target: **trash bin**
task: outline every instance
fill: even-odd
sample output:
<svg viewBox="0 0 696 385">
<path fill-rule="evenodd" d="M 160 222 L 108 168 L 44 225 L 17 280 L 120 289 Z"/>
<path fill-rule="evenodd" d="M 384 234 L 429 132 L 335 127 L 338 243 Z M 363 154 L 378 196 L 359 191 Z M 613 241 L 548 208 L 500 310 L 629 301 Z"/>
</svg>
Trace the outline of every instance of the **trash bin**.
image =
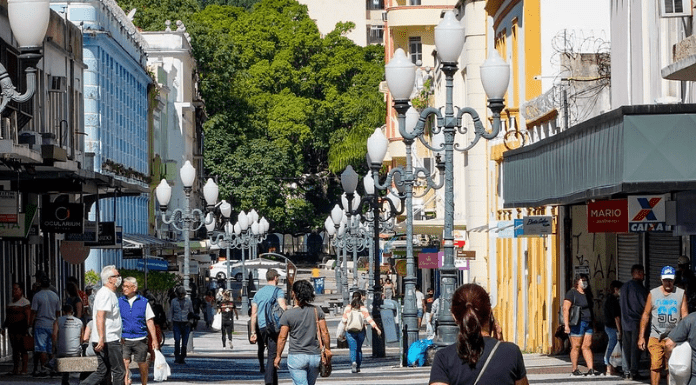
<svg viewBox="0 0 696 385">
<path fill-rule="evenodd" d="M 315 290 L 315 294 L 323 294 L 324 292 L 324 285 L 325 279 L 324 277 L 321 277 L 317 278 L 313 278 L 313 281 Z"/>
</svg>

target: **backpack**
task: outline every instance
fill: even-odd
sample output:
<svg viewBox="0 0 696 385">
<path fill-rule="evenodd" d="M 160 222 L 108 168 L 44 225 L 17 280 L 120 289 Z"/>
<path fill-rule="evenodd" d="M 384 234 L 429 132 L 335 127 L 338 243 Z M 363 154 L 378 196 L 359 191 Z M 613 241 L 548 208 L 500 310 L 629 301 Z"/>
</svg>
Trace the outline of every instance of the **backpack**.
<svg viewBox="0 0 696 385">
<path fill-rule="evenodd" d="M 363 318 L 360 309 L 352 309 L 349 314 L 345 329 L 346 331 L 351 332 L 358 332 L 362 330 L 364 325 L 363 324 Z"/>
<path fill-rule="evenodd" d="M 283 313 L 284 313 L 284 309 L 280 305 L 277 300 L 277 294 L 280 289 L 276 287 L 273 293 L 272 297 L 270 301 L 265 308 L 266 330 L 270 333 L 276 334 L 280 332 L 280 319 Z"/>
</svg>

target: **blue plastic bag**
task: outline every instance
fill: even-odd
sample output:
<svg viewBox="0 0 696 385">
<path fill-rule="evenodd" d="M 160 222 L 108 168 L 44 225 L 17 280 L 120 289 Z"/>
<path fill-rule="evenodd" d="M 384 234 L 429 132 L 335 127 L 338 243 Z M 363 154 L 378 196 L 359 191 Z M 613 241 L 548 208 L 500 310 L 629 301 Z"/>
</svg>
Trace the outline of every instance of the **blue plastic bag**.
<svg viewBox="0 0 696 385">
<path fill-rule="evenodd" d="M 426 353 L 429 346 L 432 345 L 433 341 L 432 339 L 420 339 L 412 344 L 409 348 L 407 356 L 407 364 L 410 366 L 424 366 L 426 359 Z"/>
</svg>

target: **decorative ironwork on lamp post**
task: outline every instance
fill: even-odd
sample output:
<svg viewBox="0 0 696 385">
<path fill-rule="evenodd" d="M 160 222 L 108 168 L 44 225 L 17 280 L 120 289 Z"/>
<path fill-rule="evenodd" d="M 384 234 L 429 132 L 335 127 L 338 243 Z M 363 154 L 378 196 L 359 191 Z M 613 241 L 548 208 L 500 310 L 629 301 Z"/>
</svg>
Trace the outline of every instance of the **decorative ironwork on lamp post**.
<svg viewBox="0 0 696 385">
<path fill-rule="evenodd" d="M 189 282 L 190 272 L 190 231 L 196 231 L 205 225 L 210 223 L 212 216 L 206 216 L 204 212 L 198 209 L 190 209 L 190 203 L 192 188 L 195 178 L 195 169 L 188 160 L 187 160 L 180 170 L 180 178 L 184 187 L 185 199 L 185 205 L 183 209 L 175 209 L 168 219 L 166 213 L 171 196 L 171 188 L 166 179 L 162 179 L 156 190 L 156 196 L 160 206 L 162 222 L 184 233 L 184 286 L 189 297 L 191 291 Z M 204 187 L 204 197 L 207 204 L 207 211 L 212 211 L 217 201 L 218 193 L 218 187 L 212 179 L 208 179 Z"/>
<path fill-rule="evenodd" d="M 213 233 L 217 224 L 212 212 L 208 214 L 209 218 L 206 224 L 206 227 L 211 245 L 224 246 L 226 250 L 226 289 L 231 292 L 232 288 L 231 265 L 231 257 L 230 250 L 232 247 L 232 242 L 235 240 L 234 235 L 233 226 L 230 221 L 232 209 L 231 205 L 227 201 L 223 200 L 219 207 L 220 213 L 222 217 L 221 226 L 222 231 L 216 234 Z"/>
<path fill-rule="evenodd" d="M 441 268 L 439 319 L 436 342 L 442 345 L 453 344 L 456 340 L 458 329 L 451 315 L 451 297 L 455 289 L 457 269 L 454 265 L 454 244 L 453 240 L 454 208 L 454 193 L 453 150 L 465 152 L 475 146 L 481 138 L 488 140 L 496 138 L 500 128 L 500 114 L 504 107 L 504 96 L 508 86 L 510 73 L 509 65 L 504 62 L 496 50 L 491 50 L 489 57 L 480 67 L 482 84 L 488 97 L 488 105 L 493 117 L 492 129 L 490 133 L 486 131 L 477 112 L 473 109 L 468 107 L 453 109 L 453 76 L 458 71 L 457 63 L 462 51 L 465 37 L 464 28 L 451 10 L 447 13 L 435 29 L 435 42 L 438 55 L 442 63 L 442 70 L 445 75 L 446 85 L 446 102 L 443 115 L 440 109 L 429 107 L 421 112 L 417 123 L 413 129 L 406 129 L 405 116 L 409 107 L 409 99 L 415 79 L 415 66 L 407 59 L 403 50 L 398 49 L 389 64 L 385 66 L 387 83 L 394 100 L 394 108 L 397 112 L 399 120 L 399 131 L 407 146 L 407 163 L 410 163 L 410 144 L 418 137 L 422 144 L 439 155 L 444 152 L 445 215 L 444 220 L 444 260 Z M 454 143 L 456 133 L 466 134 L 467 128 L 462 126 L 462 119 L 465 114 L 469 115 L 473 121 L 475 138 L 466 146 L 462 148 Z M 444 143 L 436 147 L 432 146 L 423 138 L 427 120 L 433 114 L 436 118 L 436 126 L 431 128 L 433 134 L 444 134 Z M 376 165 L 380 165 L 386 153 L 386 140 L 381 132 L 375 132 L 374 136 L 383 136 L 372 141 L 380 146 L 374 149 L 375 155 L 369 153 Z M 406 207 L 409 211 L 408 228 L 412 230 L 413 222 L 410 207 Z M 403 313 L 406 319 L 406 312 L 411 310 L 408 306 Z M 407 191 L 407 203 L 411 195 Z"/>
</svg>

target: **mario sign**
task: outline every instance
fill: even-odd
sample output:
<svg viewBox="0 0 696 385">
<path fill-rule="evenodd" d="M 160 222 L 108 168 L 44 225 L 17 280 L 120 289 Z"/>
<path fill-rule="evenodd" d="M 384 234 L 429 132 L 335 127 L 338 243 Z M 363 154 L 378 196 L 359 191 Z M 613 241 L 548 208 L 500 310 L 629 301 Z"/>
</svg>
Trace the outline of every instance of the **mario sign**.
<svg viewBox="0 0 696 385">
<path fill-rule="evenodd" d="M 628 211 L 627 200 L 622 199 L 620 200 L 613 200 L 590 202 L 587 207 L 588 221 L 588 233 L 624 233 L 628 231 Z"/>
<path fill-rule="evenodd" d="M 629 232 L 663 232 L 668 230 L 665 221 L 665 201 L 666 199 L 664 195 L 656 196 L 632 196 L 628 198 L 628 206 L 629 228 Z"/>
</svg>

